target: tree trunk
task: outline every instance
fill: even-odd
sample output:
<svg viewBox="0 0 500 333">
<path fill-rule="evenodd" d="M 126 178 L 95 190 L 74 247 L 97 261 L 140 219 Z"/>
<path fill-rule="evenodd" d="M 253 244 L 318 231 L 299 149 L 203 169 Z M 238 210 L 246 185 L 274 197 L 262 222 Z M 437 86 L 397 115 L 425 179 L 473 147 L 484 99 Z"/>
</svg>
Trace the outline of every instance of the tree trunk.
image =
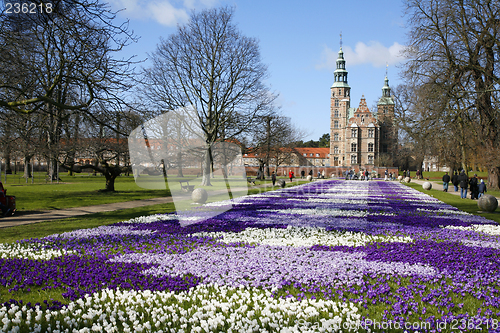
<svg viewBox="0 0 500 333">
<path fill-rule="evenodd" d="M 5 157 L 5 173 L 8 174 L 12 174 L 11 163 L 11 158 L 10 151 L 7 151 Z"/>
<path fill-rule="evenodd" d="M 500 188 L 500 167 L 490 167 L 488 170 L 488 187 L 492 189 L 499 190 Z"/>
<path fill-rule="evenodd" d="M 211 148 L 207 149 L 204 155 L 202 175 L 202 181 L 200 185 L 205 186 L 211 186 L 210 175 L 211 177 L 211 169 L 212 163 L 211 152 Z"/>
<path fill-rule="evenodd" d="M 177 165 L 178 169 L 177 176 L 180 177 L 185 177 L 183 176 L 182 161 L 182 152 L 178 152 L 177 155 Z"/>
<path fill-rule="evenodd" d="M 24 173 L 23 178 L 27 179 L 31 178 L 31 174 L 30 165 L 31 157 L 29 156 L 24 156 Z"/>
<path fill-rule="evenodd" d="M 105 191 L 108 192 L 114 192 L 115 190 L 114 183 L 115 185 L 115 180 L 117 176 L 111 173 L 105 173 L 106 182 L 106 186 Z"/>
</svg>

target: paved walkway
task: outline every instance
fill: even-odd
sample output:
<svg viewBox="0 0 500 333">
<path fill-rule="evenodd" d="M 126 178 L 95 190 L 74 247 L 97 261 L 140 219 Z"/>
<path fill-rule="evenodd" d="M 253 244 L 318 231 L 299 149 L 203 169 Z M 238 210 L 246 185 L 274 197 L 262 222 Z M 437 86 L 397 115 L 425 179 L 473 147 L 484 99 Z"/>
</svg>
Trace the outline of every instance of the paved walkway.
<svg viewBox="0 0 500 333">
<path fill-rule="evenodd" d="M 106 204 L 81 207 L 70 208 L 43 212 L 31 214 L 23 214 L 0 218 L 0 228 L 22 225 L 67 218 L 79 216 L 96 213 L 114 211 L 122 209 L 135 208 L 159 204 L 172 203 L 172 197 L 161 197 L 159 198 L 154 198 L 148 199 Z"/>
</svg>

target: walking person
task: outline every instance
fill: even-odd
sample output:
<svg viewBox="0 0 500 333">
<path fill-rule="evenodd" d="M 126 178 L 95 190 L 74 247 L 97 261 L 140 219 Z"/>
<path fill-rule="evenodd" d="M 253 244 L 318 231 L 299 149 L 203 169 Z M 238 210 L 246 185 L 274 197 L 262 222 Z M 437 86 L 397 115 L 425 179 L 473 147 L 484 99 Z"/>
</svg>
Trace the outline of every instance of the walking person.
<svg viewBox="0 0 500 333">
<path fill-rule="evenodd" d="M 271 177 L 273 187 L 274 185 L 275 187 L 276 179 L 276 175 L 274 171 L 273 170 Z"/>
<path fill-rule="evenodd" d="M 477 199 L 478 199 L 478 181 L 477 174 L 473 174 L 475 175 L 469 180 L 470 192 L 471 198 L 472 200 Z"/>
<path fill-rule="evenodd" d="M 461 190 L 461 198 L 464 199 L 466 198 L 468 186 L 468 177 L 464 170 L 462 170 L 458 178 L 459 183 Z"/>
<path fill-rule="evenodd" d="M 304 179 L 305 177 L 305 172 L 303 169 L 301 172 L 301 179 Z"/>
<path fill-rule="evenodd" d="M 448 185 L 450 181 L 450 175 L 449 177 L 448 172 L 445 172 L 445 174 L 442 178 L 443 184 L 443 191 L 446 192 L 448 191 Z"/>
<path fill-rule="evenodd" d="M 484 195 L 487 191 L 486 187 L 486 183 L 485 185 L 483 178 L 482 180 L 481 178 L 480 183 L 478 186 L 478 199 Z"/>
<path fill-rule="evenodd" d="M 294 173 L 291 169 L 289 172 L 289 176 L 290 182 L 292 182 L 294 175 Z"/>
<path fill-rule="evenodd" d="M 458 192 L 458 187 L 459 185 L 458 174 L 456 170 L 455 171 L 452 177 L 451 176 L 451 181 L 454 186 L 454 188 L 455 192 Z"/>
</svg>

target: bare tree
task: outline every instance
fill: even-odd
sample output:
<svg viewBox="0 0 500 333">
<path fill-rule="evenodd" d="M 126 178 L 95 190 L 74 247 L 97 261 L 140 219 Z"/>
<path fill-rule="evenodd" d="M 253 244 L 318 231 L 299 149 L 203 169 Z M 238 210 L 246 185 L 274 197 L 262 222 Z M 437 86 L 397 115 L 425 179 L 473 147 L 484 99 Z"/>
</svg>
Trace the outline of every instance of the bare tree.
<svg viewBox="0 0 500 333">
<path fill-rule="evenodd" d="M 176 33 L 161 41 L 156 50 L 151 56 L 153 66 L 145 71 L 145 85 L 144 92 L 151 102 L 158 105 L 158 109 L 173 110 L 190 106 L 196 111 L 194 120 L 201 128 L 207 148 L 203 165 L 202 185 L 210 185 L 210 173 L 213 160 L 210 147 L 219 139 L 233 138 L 247 130 L 256 120 L 268 113 L 268 108 L 275 99 L 263 82 L 267 75 L 267 68 L 262 64 L 257 40 L 243 36 L 236 28 L 232 21 L 234 11 L 229 8 L 203 10 L 199 13 L 192 13 L 189 23 L 179 27 Z"/>
<path fill-rule="evenodd" d="M 250 153 L 256 154 L 256 158 L 259 163 L 260 174 L 263 179 L 265 173 L 269 177 L 269 166 L 274 163 L 277 172 L 277 167 L 286 161 L 291 161 L 294 152 L 295 143 L 305 137 L 306 133 L 292 124 L 290 118 L 282 115 L 278 113 L 273 116 L 264 117 L 256 124 L 250 140 L 252 148 L 248 149 Z"/>
<path fill-rule="evenodd" d="M 104 100 L 119 99 L 117 92 L 121 90 L 126 82 L 124 74 L 128 73 L 131 65 L 131 59 L 118 60 L 111 56 L 136 39 L 129 30 L 127 22 L 116 25 L 115 14 L 108 5 L 97 0 L 67 0 L 41 1 L 35 0 L 32 4 L 37 4 L 36 13 L 29 14 L 9 12 L 5 10 L 0 14 L 0 40 L 5 47 L 0 56 L 0 75 L 3 79 L 0 85 L 0 106 L 22 113 L 34 112 L 48 106 L 64 110 L 86 110 L 96 100 Z M 78 94 L 78 99 L 61 96 L 62 92 Z"/>
<path fill-rule="evenodd" d="M 487 162 L 489 187 L 500 188 L 500 114 L 499 110 L 500 74 L 498 63 L 500 56 L 500 3 L 495 0 L 406 0 L 410 28 L 409 39 L 410 43 L 406 51 L 409 60 L 406 65 L 404 74 L 410 83 L 411 87 L 430 86 L 429 89 L 435 88 L 443 95 L 438 99 L 445 102 L 441 105 L 442 114 L 450 113 L 462 128 L 453 134 L 477 133 L 483 153 L 488 156 Z M 466 143 L 459 140 L 461 150 L 465 149 Z M 471 141 L 468 137 L 463 138 L 467 141 Z M 467 155 L 462 152 L 462 158 Z"/>
</svg>

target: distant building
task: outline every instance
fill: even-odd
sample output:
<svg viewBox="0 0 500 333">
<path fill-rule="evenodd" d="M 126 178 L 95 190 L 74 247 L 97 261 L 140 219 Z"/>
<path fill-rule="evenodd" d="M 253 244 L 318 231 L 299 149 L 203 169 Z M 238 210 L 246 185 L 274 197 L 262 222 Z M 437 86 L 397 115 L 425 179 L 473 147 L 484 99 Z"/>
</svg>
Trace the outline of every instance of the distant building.
<svg viewBox="0 0 500 333">
<path fill-rule="evenodd" d="M 306 148 L 302 147 L 300 148 L 291 148 L 291 152 L 287 149 L 283 149 L 283 154 L 290 155 L 289 159 L 284 159 L 284 162 L 280 165 L 297 166 L 329 166 L 330 161 L 329 158 L 329 148 Z M 258 153 L 244 153 L 243 158 L 244 164 L 248 166 L 259 166 L 259 157 Z M 271 157 L 270 161 L 273 166 L 275 159 Z"/>
<path fill-rule="evenodd" d="M 331 111 L 330 152 L 329 157 L 331 166 L 339 166 L 344 168 L 369 169 L 375 168 L 378 159 L 383 160 L 385 164 L 392 167 L 397 147 L 397 134 L 393 124 L 395 103 L 389 85 L 389 81 L 386 75 L 381 97 L 377 104 L 377 110 L 370 111 L 363 94 L 358 108 L 351 107 L 350 98 L 350 92 L 351 88 L 348 84 L 347 77 L 348 73 L 345 66 L 344 52 L 340 49 L 334 73 L 334 82 L 331 88 Z"/>
</svg>

